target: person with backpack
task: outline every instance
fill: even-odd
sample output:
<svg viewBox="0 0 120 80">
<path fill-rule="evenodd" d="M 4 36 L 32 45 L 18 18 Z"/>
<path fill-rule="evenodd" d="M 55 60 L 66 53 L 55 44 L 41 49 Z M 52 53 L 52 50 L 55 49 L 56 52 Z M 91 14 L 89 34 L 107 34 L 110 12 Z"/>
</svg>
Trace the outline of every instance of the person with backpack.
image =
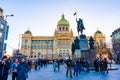
<svg viewBox="0 0 120 80">
<path fill-rule="evenodd" d="M 67 78 L 69 73 L 70 74 L 70 78 L 72 78 L 72 66 L 73 68 L 72 64 L 72 60 L 71 60 L 69 55 L 69 59 L 66 60 L 66 68 L 67 68 L 66 72 L 66 76 Z"/>
</svg>

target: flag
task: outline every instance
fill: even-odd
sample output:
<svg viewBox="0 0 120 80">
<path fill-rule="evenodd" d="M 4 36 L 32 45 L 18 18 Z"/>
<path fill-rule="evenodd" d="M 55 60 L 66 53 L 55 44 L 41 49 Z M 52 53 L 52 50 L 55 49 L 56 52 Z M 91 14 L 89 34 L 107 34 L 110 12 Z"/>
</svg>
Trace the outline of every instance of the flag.
<svg viewBox="0 0 120 80">
<path fill-rule="evenodd" d="M 73 15 L 75 16 L 77 14 L 76 11 Z"/>
</svg>

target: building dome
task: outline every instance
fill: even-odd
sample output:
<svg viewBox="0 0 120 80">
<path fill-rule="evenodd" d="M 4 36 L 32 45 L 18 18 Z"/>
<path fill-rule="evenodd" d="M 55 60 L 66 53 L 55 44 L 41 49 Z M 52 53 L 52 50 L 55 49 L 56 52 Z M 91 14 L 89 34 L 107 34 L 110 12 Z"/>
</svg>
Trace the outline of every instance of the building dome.
<svg viewBox="0 0 120 80">
<path fill-rule="evenodd" d="M 94 33 L 97 34 L 101 34 L 103 33 L 99 30 L 98 30 Z"/>
<path fill-rule="evenodd" d="M 65 19 L 64 14 L 62 14 L 62 18 L 59 20 L 58 25 L 65 25 L 63 24 L 68 25 L 69 25 L 69 22 Z"/>
<path fill-rule="evenodd" d="M 23 34 L 32 34 L 30 30 L 28 30 Z"/>
</svg>

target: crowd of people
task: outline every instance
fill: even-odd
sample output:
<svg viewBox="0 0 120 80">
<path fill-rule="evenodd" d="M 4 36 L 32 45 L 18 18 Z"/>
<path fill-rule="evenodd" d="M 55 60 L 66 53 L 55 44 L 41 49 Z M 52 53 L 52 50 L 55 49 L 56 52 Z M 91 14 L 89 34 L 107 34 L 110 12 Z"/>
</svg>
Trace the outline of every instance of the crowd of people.
<svg viewBox="0 0 120 80">
<path fill-rule="evenodd" d="M 7 57 L 8 56 L 4 56 L 2 59 L 2 61 L 0 63 L 0 80 L 7 80 L 8 76 L 11 71 L 12 75 L 12 80 L 26 80 L 28 78 L 28 74 L 27 74 L 29 70 L 29 67 L 27 63 L 26 64 L 26 60 L 27 59 L 23 58 L 19 61 L 17 58 L 13 60 L 15 61 L 11 62 L 10 62 Z"/>
<path fill-rule="evenodd" d="M 95 71 L 98 72 L 100 71 L 102 73 L 108 73 L 108 65 L 107 58 L 101 59 L 100 59 L 97 57 L 94 62 Z"/>
<path fill-rule="evenodd" d="M 33 63 L 35 70 L 39 70 L 37 69 L 41 70 L 39 69 L 41 68 L 45 67 L 43 68 L 47 67 L 48 61 L 49 60 L 43 59 L 38 59 L 33 62 Z M 32 61 L 31 60 L 31 62 L 32 62 Z"/>
<path fill-rule="evenodd" d="M 74 76 L 74 77 L 78 77 L 78 74 L 82 72 L 84 72 L 84 71 L 89 72 L 90 62 L 87 58 L 85 59 L 85 58 L 82 58 L 82 59 L 76 59 L 75 61 L 72 61 L 72 59 L 69 57 L 70 58 L 65 61 L 65 67 L 66 67 L 66 77 L 68 77 L 68 73 L 70 75 L 71 79 Z M 73 73 L 72 73 L 72 70 L 73 70 Z M 74 75 L 72 76 L 72 75 Z"/>
<path fill-rule="evenodd" d="M 26 80 L 28 77 L 28 72 L 31 71 L 32 68 L 34 67 L 35 70 L 40 70 L 42 68 L 47 68 L 47 66 L 49 62 L 48 60 L 44 59 L 38 59 L 33 62 L 32 60 L 26 60 L 25 58 L 17 59 L 19 58 L 14 58 L 14 60 L 13 61 L 9 61 L 7 58 L 7 56 L 4 56 L 2 59 L 1 63 L 0 61 L 0 80 L 7 80 L 9 74 L 11 73 L 12 75 L 12 80 Z M 52 65 L 53 63 L 53 71 L 57 71 L 57 70 L 59 71 L 60 70 L 60 66 L 63 65 L 64 65 L 64 66 L 66 69 L 66 77 L 70 76 L 70 78 L 77 77 L 78 77 L 78 75 L 82 72 L 89 72 L 91 67 L 91 64 L 89 60 L 90 59 L 84 58 L 72 60 L 69 55 L 69 58 L 65 60 L 59 60 L 57 59 L 53 60 Z M 94 69 L 96 72 L 107 73 L 108 73 L 108 63 L 106 58 L 102 59 L 101 55 L 100 57 L 98 57 L 94 60 L 93 64 L 94 62 Z"/>
<path fill-rule="evenodd" d="M 71 78 L 74 76 L 74 77 L 78 77 L 78 73 L 79 74 L 82 72 L 89 72 L 91 67 L 92 70 L 93 68 L 93 67 L 90 66 L 94 66 L 94 69 L 96 72 L 100 72 L 104 74 L 104 73 L 108 73 L 108 65 L 107 58 L 103 58 L 100 56 L 101 57 L 97 57 L 94 61 L 94 63 L 93 61 L 94 65 L 91 64 L 89 60 L 90 59 L 85 58 L 77 59 L 74 61 L 69 57 L 70 58 L 65 61 L 66 69 L 66 77 L 68 77 L 68 73 Z"/>
</svg>

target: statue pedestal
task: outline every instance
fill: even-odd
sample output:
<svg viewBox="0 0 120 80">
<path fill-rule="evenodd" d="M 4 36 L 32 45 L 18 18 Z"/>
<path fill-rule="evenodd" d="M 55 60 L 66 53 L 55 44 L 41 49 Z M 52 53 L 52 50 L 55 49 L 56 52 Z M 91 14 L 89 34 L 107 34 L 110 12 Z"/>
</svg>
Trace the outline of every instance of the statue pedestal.
<svg viewBox="0 0 120 80">
<path fill-rule="evenodd" d="M 79 40 L 80 50 L 87 50 L 88 48 L 88 41 L 86 37 L 86 35 L 82 34 L 79 36 Z"/>
<path fill-rule="evenodd" d="M 75 56 L 76 58 L 80 58 L 81 56 L 81 50 L 80 49 L 76 49 L 75 52 Z"/>
<path fill-rule="evenodd" d="M 81 58 L 89 58 L 89 57 L 90 53 L 89 55 L 90 51 L 88 50 L 81 50 Z"/>
<path fill-rule="evenodd" d="M 94 61 L 96 58 L 97 53 L 96 50 L 92 49 L 90 51 L 89 57 L 91 64 L 91 66 L 94 66 Z"/>
</svg>

